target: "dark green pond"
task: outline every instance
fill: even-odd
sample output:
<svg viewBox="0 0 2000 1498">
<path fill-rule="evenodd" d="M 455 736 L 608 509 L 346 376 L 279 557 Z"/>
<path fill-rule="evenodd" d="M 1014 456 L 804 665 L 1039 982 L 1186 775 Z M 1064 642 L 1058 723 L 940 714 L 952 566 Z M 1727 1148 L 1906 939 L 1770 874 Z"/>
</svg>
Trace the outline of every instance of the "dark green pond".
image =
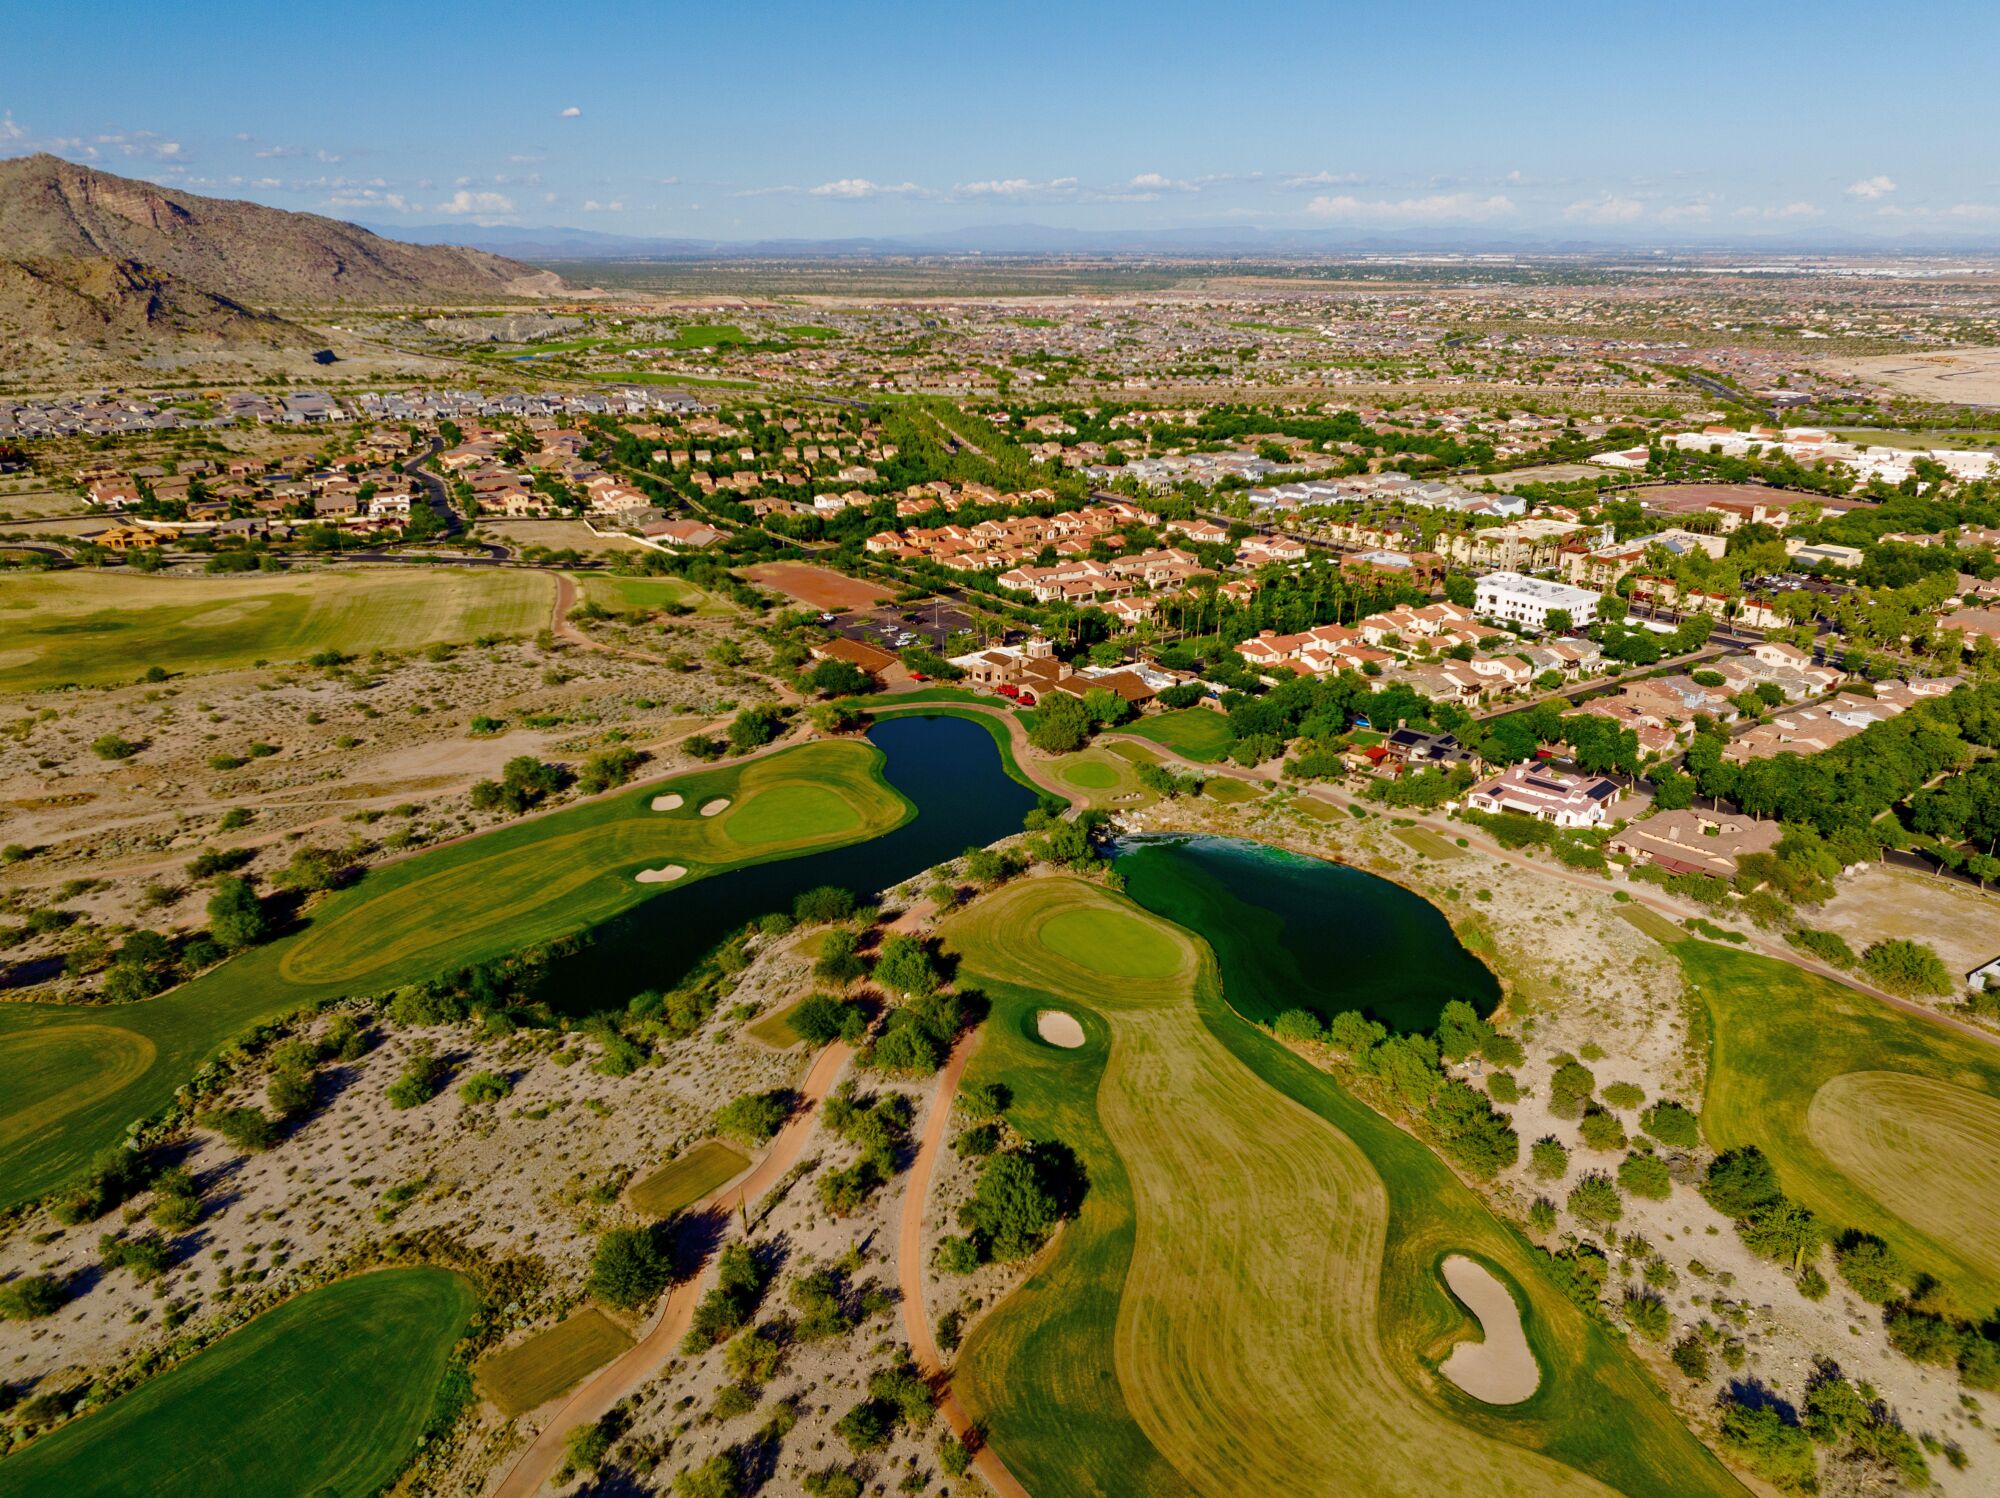
<svg viewBox="0 0 2000 1498">
<path fill-rule="evenodd" d="M 619 1006 L 644 989 L 672 989 L 712 947 L 749 922 L 775 911 L 789 911 L 796 896 L 810 888 L 836 884 L 870 897 L 947 859 L 1020 830 L 1037 796 L 1005 772 L 994 738 L 981 724 L 960 718 L 899 715 L 876 723 L 868 736 L 885 753 L 885 777 L 915 805 L 918 815 L 882 837 L 831 850 L 742 868 L 661 893 L 595 928 L 588 946 L 553 964 L 541 992 L 558 1010 L 577 1015 Z"/>
<path fill-rule="evenodd" d="M 1266 1023 L 1287 1009 L 1306 1008 L 1326 1019 L 1343 1010 L 1360 1010 L 1395 1031 L 1431 1030 L 1446 1002 L 1462 998 L 1484 1015 L 1497 1005 L 1501 992 L 1493 973 L 1459 943 L 1442 911 L 1400 886 L 1360 870 L 1251 841 L 1199 836 L 1126 838 L 1116 846 L 1116 864 L 1131 899 L 1204 937 L 1215 951 L 1228 1001 L 1246 1017 Z"/>
</svg>

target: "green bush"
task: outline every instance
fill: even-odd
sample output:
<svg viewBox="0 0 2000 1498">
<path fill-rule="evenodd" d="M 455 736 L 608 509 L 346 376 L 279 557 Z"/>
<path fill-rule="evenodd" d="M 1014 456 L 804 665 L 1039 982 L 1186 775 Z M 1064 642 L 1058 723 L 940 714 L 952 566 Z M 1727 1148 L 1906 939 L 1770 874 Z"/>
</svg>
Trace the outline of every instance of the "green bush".
<svg viewBox="0 0 2000 1498">
<path fill-rule="evenodd" d="M 635 1309 L 652 1301 L 671 1280 L 673 1271 L 670 1242 L 662 1224 L 644 1228 L 617 1228 L 600 1235 L 586 1283 L 588 1294 L 614 1308 Z"/>
</svg>

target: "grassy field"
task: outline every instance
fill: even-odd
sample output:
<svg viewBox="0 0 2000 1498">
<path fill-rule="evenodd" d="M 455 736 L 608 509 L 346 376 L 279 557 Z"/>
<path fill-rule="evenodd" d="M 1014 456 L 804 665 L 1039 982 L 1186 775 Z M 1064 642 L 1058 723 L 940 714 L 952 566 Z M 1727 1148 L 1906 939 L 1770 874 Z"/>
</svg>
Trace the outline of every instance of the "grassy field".
<svg viewBox="0 0 2000 1498">
<path fill-rule="evenodd" d="M 796 1011 L 808 1000 L 802 1000 L 759 1018 L 746 1027 L 746 1033 L 756 1040 L 775 1049 L 787 1049 L 803 1040 L 791 1023 Z"/>
<path fill-rule="evenodd" d="M 1342 1490 L 1411 1494 L 1714 1493 L 1741 1491 L 1684 1429 L 1633 1358 L 1545 1282 L 1521 1239 L 1489 1214 L 1428 1151 L 1226 1009 L 1208 950 L 1185 932 L 1086 882 L 1056 878 L 1023 881 L 973 905 L 945 926 L 944 940 L 995 1007 L 967 1080 L 1004 1080 L 1015 1094 L 1009 1117 L 1031 1137 L 1059 1137 L 1079 1152 L 1091 1185 L 1081 1214 L 1023 1288 L 975 1327 L 960 1355 L 956 1389 L 1031 1492 L 1269 1493 L 1340 1476 Z M 1440 1281 L 1437 1265 L 1450 1252 L 1471 1254 L 1516 1288 L 1544 1382 L 1532 1399 L 1504 1410 L 1478 1405 L 1433 1374 L 1452 1344 L 1477 1330 Z M 1082 1020 L 1086 1046 L 1062 1052 L 1033 1038 L 1033 1013 L 1054 1003 Z"/>
<path fill-rule="evenodd" d="M 1049 762 L 1049 771 L 1058 782 L 1073 792 L 1092 808 L 1128 807 L 1149 803 L 1158 798 L 1140 784 L 1135 763 L 1104 746 L 1096 745 Z"/>
<path fill-rule="evenodd" d="M 469 641 L 481 635 L 527 634 L 547 623 L 554 596 L 551 578 L 531 572 L 494 569 L 343 566 L 337 570 L 202 578 L 150 577 L 129 570 L 0 575 L 0 691 L 27 691 L 65 684 L 95 685 L 136 679 L 152 665 L 177 674 L 242 668 L 261 660 L 292 662 L 331 648 L 346 653 Z"/>
<path fill-rule="evenodd" d="M 464 1279 L 442 1269 L 402 1268 L 360 1275 L 295 1298 L 99 1410 L 0 1463 L 0 1495 L 11 1498 L 62 1493 L 68 1498 L 120 1498 L 133 1494 L 174 1494 L 178 1498 L 289 1498 L 299 1494 L 367 1495 L 382 1489 L 401 1467 L 421 1433 L 452 1349 L 474 1310 L 474 1291 Z"/>
<path fill-rule="evenodd" d="M 1264 787 L 1226 776 L 1219 776 L 1207 782 L 1202 794 L 1224 804 L 1241 804 L 1256 800 L 1266 794 Z"/>
<path fill-rule="evenodd" d="M 677 577 L 630 577 L 599 573 L 588 573 L 577 576 L 584 602 L 621 612 L 636 610 L 655 611 L 671 606 L 691 608 L 695 617 L 715 617 L 736 612 L 735 606 L 726 599 L 686 579 Z"/>
<path fill-rule="evenodd" d="M 881 775 L 882 753 L 864 739 L 812 742 L 768 757 L 704 771 L 528 820 L 376 870 L 358 884 L 329 898 L 301 931 L 238 957 L 159 998 L 115 1008 L 28 1004 L 0 1004 L 0 1207 L 34 1197 L 81 1168 L 92 1150 L 120 1138 L 128 1122 L 160 1108 L 202 1060 L 249 1024 L 325 998 L 378 991 L 584 929 L 646 899 L 714 872 L 872 838 L 907 821 L 914 808 Z M 672 886 L 638 885 L 635 872 L 670 862 L 687 867 L 688 875 Z M 670 788 L 685 798 L 674 812 L 651 811 L 650 801 Z M 704 819 L 700 805 L 729 797 L 727 812 Z"/>
<path fill-rule="evenodd" d="M 1163 745 L 1185 759 L 1206 763 L 1223 759 L 1234 739 L 1234 732 L 1228 717 L 1209 709 L 1196 707 L 1169 711 L 1143 717 L 1121 727 L 1118 732 L 1135 735 Z"/>
<path fill-rule="evenodd" d="M 1996 1048 L 1784 963 L 1697 940 L 1682 940 L 1672 948 L 1711 1013 L 1711 1066 L 1701 1121 L 1717 1149 L 1755 1143 L 1772 1157 L 1786 1190 L 1837 1226 L 1862 1228 L 1889 1240 L 1908 1263 L 1951 1287 L 1969 1312 L 2000 1305 L 2000 1247 L 1992 1232 L 1993 1203 L 2000 1198 L 2000 1059 Z"/>
<path fill-rule="evenodd" d="M 741 1151 L 717 1139 L 703 1142 L 629 1187 L 628 1198 L 635 1209 L 654 1219 L 664 1219 L 692 1205 L 748 1168 L 750 1161 Z"/>
<path fill-rule="evenodd" d="M 1442 860 L 1454 859 L 1465 855 L 1466 850 L 1461 849 L 1444 837 L 1432 830 L 1420 827 L 1393 828 L 1391 835 L 1421 855 Z"/>
<path fill-rule="evenodd" d="M 632 1337 L 601 1310 L 591 1306 L 573 1314 L 559 1324 L 481 1360 L 474 1370 L 475 1385 L 504 1415 L 510 1418 L 534 1409 L 574 1387 L 584 1377 L 633 1346 Z"/>
</svg>

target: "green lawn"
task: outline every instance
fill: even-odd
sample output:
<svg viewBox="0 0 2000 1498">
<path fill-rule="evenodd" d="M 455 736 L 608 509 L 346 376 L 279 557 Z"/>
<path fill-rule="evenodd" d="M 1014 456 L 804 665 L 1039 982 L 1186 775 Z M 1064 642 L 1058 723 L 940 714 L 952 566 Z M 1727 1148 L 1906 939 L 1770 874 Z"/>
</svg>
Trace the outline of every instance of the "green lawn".
<svg viewBox="0 0 2000 1498">
<path fill-rule="evenodd" d="M 590 1306 L 516 1345 L 486 1357 L 474 1369 L 475 1385 L 505 1416 L 513 1417 L 534 1409 L 565 1392 L 633 1345 L 632 1337 L 601 1310 Z"/>
<path fill-rule="evenodd" d="M 584 929 L 640 902 L 723 870 L 871 838 L 902 824 L 915 810 L 882 776 L 883 755 L 864 739 L 816 741 L 760 759 L 707 770 L 522 822 L 382 868 L 323 902 L 303 930 L 248 952 L 158 998 L 122 1007 L 0 1004 L 0 1207 L 35 1197 L 81 1169 L 92 1151 L 121 1137 L 127 1124 L 160 1108 L 203 1060 L 247 1026 L 303 1005 L 349 994 L 376 992 Z M 634 873 L 673 862 L 690 871 L 672 886 L 638 885 Z M 681 808 L 651 811 L 651 799 L 669 789 L 684 795 Z M 698 807 L 723 796 L 732 802 L 723 815 L 703 818 Z M 766 814 L 767 795 L 791 814 Z"/>
<path fill-rule="evenodd" d="M 794 1003 L 757 1019 L 746 1027 L 746 1032 L 754 1039 L 775 1049 L 787 1049 L 799 1043 L 803 1038 L 793 1026 L 792 1021 L 798 1009 L 809 1000 L 802 999 Z"/>
<path fill-rule="evenodd" d="M 1392 836 L 1423 856 L 1446 860 L 1465 856 L 1466 852 L 1436 832 L 1422 827 L 1392 828 Z"/>
<path fill-rule="evenodd" d="M 1671 947 L 1711 1014 L 1711 1063 L 1701 1122 L 1716 1149 L 1755 1144 L 1772 1157 L 1786 1190 L 1839 1228 L 1858 1227 L 1887 1239 L 1908 1263 L 1948 1285 L 1969 1312 L 2000 1305 L 2000 1240 L 1993 1232 L 1994 1203 L 2000 1200 L 2000 1049 L 1785 963 L 1691 938 Z"/>
<path fill-rule="evenodd" d="M 720 1140 L 710 1140 L 699 1144 L 629 1187 L 628 1197 L 635 1209 L 654 1219 L 664 1219 L 694 1204 L 747 1169 L 751 1161 L 742 1151 Z"/>
<path fill-rule="evenodd" d="M 501 569 L 342 566 L 336 570 L 192 578 L 147 576 L 129 569 L 0 575 L 0 691 L 29 691 L 64 684 L 94 685 L 135 680 L 153 665 L 177 674 L 242 668 L 261 660 L 295 662 L 329 648 L 351 655 L 379 648 L 408 649 L 436 643 L 463 643 L 484 635 L 526 634 L 547 624 L 554 597 L 550 578 L 539 573 Z"/>
<path fill-rule="evenodd" d="M 1234 730 L 1227 716 L 1207 708 L 1191 707 L 1142 717 L 1120 727 L 1117 731 L 1138 736 L 1161 744 L 1185 759 L 1206 763 L 1223 759 L 1234 740 Z"/>
<path fill-rule="evenodd" d="M 636 610 L 655 611 L 672 606 L 689 607 L 697 617 L 720 616 L 738 612 L 730 601 L 684 578 L 670 576 L 654 577 L 629 577 L 606 573 L 586 573 L 575 576 L 585 603 L 596 603 L 605 608 L 621 612 Z"/>
<path fill-rule="evenodd" d="M 1242 804 L 1259 799 L 1266 793 L 1264 787 L 1228 776 L 1219 776 L 1208 781 L 1203 791 L 1204 795 L 1224 804 Z"/>
<path fill-rule="evenodd" d="M 452 1350 L 475 1309 L 474 1290 L 461 1276 L 435 1268 L 398 1268 L 366 1274 L 296 1297 L 106 1406 L 0 1463 L 0 1497 L 126 1498 L 136 1494 L 197 1498 L 292 1498 L 306 1494 L 364 1498 L 381 1490 L 402 1468 L 423 1429 Z"/>
<path fill-rule="evenodd" d="M 1023 1287 L 977 1324 L 959 1356 L 956 1390 L 1031 1492 L 1282 1492 L 1338 1472 L 1342 1491 L 1493 1494 L 1734 1494 L 1742 1491 L 1682 1425 L 1633 1357 L 1543 1278 L 1524 1240 L 1494 1217 L 1430 1152 L 1226 1008 L 1206 946 L 1094 884 L 1053 878 L 1018 882 L 948 921 L 943 939 L 994 1007 L 967 1081 L 1004 1081 L 1013 1091 L 1009 1119 L 1032 1138 L 1060 1138 L 1079 1153 L 1091 1185 L 1081 1213 Z M 1474 1255 L 1516 1290 L 1544 1381 L 1533 1398 L 1504 1410 L 1479 1404 L 1432 1375 L 1452 1345 L 1477 1328 L 1440 1281 L 1438 1264 L 1452 1252 Z M 1055 1004 L 1080 1017 L 1087 1045 L 1062 1052 L 1031 1040 L 1034 1011 Z M 1075 916 L 1116 920 L 1083 942 Z M 1144 945 L 1146 976 L 1133 976 L 1132 951 Z"/>
</svg>

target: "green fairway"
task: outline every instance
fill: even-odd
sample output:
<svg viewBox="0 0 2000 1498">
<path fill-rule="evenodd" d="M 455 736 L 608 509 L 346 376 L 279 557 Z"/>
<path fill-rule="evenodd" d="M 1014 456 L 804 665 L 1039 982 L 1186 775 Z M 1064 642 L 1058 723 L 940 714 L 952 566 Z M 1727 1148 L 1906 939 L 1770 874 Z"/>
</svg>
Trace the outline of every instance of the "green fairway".
<svg viewBox="0 0 2000 1498">
<path fill-rule="evenodd" d="M 474 1370 L 474 1381 L 481 1392 L 508 1418 L 528 1412 L 572 1388 L 587 1375 L 634 1345 L 630 1335 L 598 1308 L 580 1310 L 562 1322 L 482 1360 Z"/>
<path fill-rule="evenodd" d="M 725 598 L 681 577 L 630 577 L 604 573 L 584 573 L 576 576 L 585 603 L 593 603 L 621 613 L 634 610 L 655 611 L 672 606 L 689 608 L 698 617 L 720 616 L 735 612 L 735 606 Z"/>
<path fill-rule="evenodd" d="M 629 1187 L 628 1198 L 635 1209 L 653 1219 L 664 1219 L 694 1204 L 747 1169 L 751 1161 L 743 1152 L 717 1139 L 703 1142 Z"/>
<path fill-rule="evenodd" d="M 192 578 L 147 576 L 129 570 L 0 575 L 0 691 L 26 691 L 69 683 L 92 685 L 135 680 L 153 665 L 177 674 L 241 668 L 260 660 L 293 662 L 330 648 L 347 654 L 463 642 L 488 634 L 526 634 L 547 623 L 554 596 L 551 578 L 531 572 L 495 569 L 342 566 L 337 570 Z"/>
<path fill-rule="evenodd" d="M 871 838 L 903 824 L 914 807 L 882 777 L 883 754 L 865 739 L 816 741 L 760 759 L 704 771 L 528 820 L 387 866 L 325 900 L 301 931 L 248 952 L 154 1000 L 111 1008 L 19 1003 L 0 1005 L 0 1207 L 34 1197 L 82 1168 L 92 1149 L 119 1139 L 128 1123 L 161 1107 L 207 1055 L 248 1025 L 311 1002 L 382 990 L 585 929 L 646 899 L 720 871 Z M 638 884 L 636 872 L 670 863 L 687 867 L 687 876 L 670 886 Z M 684 799 L 674 811 L 653 811 L 650 801 L 671 789 Z M 700 806 L 725 797 L 731 804 L 721 815 L 703 818 Z"/>
<path fill-rule="evenodd" d="M 1227 716 L 1207 708 L 1191 707 L 1142 717 L 1119 728 L 1118 732 L 1135 735 L 1163 745 L 1184 759 L 1207 763 L 1223 759 L 1234 740 L 1234 730 Z"/>
<path fill-rule="evenodd" d="M 297 1297 L 111 1403 L 0 1463 L 0 1498 L 62 1493 L 67 1498 L 121 1498 L 135 1494 L 171 1494 L 178 1498 L 291 1498 L 305 1494 L 366 1498 L 382 1489 L 402 1467 L 423 1428 L 450 1355 L 474 1308 L 474 1290 L 461 1276 L 437 1268 L 401 1268 L 368 1273 Z"/>
<path fill-rule="evenodd" d="M 1010 885 L 947 923 L 943 939 L 995 1007 L 967 1081 L 1004 1081 L 1014 1092 L 1009 1118 L 1032 1138 L 1058 1137 L 1076 1149 L 1091 1182 L 1082 1212 L 1024 1286 L 975 1327 L 960 1355 L 956 1388 L 1011 1468 L 1033 1492 L 1265 1494 L 1340 1474 L 1340 1490 L 1395 1494 L 1693 1493 L 1741 1492 L 1684 1428 L 1631 1355 L 1545 1281 L 1522 1239 L 1491 1216 L 1429 1151 L 1226 1009 L 1208 950 L 1188 934 L 1090 883 L 1054 877 Z M 1435 1376 L 1436 1363 L 1476 1326 L 1442 1286 L 1437 1265 L 1451 1252 L 1473 1254 L 1515 1289 L 1544 1381 L 1532 1399 L 1503 1409 L 1479 1405 Z M 1085 1024 L 1086 1046 L 1065 1052 L 1033 1040 L 1033 1013 L 1055 1001 Z M 1152 949 L 1148 976 L 1122 976 L 1104 964 L 1141 942 Z M 1097 943 L 1078 948 L 1078 917 L 1117 917 Z"/>
<path fill-rule="evenodd" d="M 1084 906 L 1062 911 L 1048 918 L 1039 929 L 1039 941 L 1053 953 L 1104 977 L 1153 979 L 1174 976 L 1192 977 L 1191 972 L 1183 972 L 1184 954 L 1176 945 L 1160 941 L 1157 925 L 1115 907 Z"/>
<path fill-rule="evenodd" d="M 1860 1228 L 1889 1240 L 1907 1263 L 1948 1285 L 1969 1310 L 2000 1305 L 2000 1249 L 1992 1230 L 1993 1205 L 2000 1193 L 2000 1053 L 1995 1047 L 1779 961 L 1689 938 L 1671 948 L 1710 1010 L 1711 1064 L 1701 1123 L 1716 1149 L 1755 1144 L 1769 1154 L 1787 1191 L 1839 1228 Z"/>
</svg>

